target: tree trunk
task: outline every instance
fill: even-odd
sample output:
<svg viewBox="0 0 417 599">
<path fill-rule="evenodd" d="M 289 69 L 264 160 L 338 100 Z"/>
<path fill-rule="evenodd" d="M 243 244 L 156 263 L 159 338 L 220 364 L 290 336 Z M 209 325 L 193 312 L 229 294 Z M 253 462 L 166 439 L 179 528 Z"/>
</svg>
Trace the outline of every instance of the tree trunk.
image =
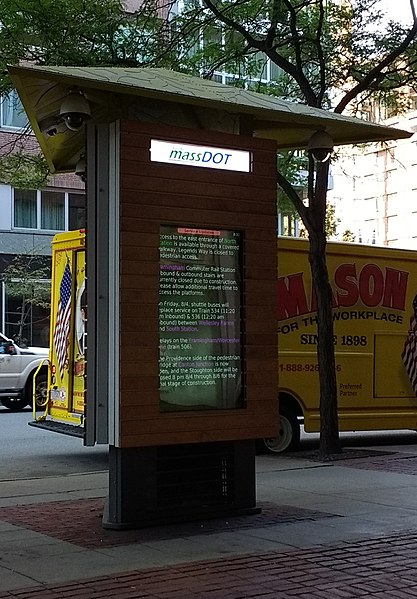
<svg viewBox="0 0 417 599">
<path fill-rule="evenodd" d="M 326 261 L 326 238 L 325 223 L 329 162 L 315 163 L 313 157 L 309 155 L 308 198 L 308 205 L 305 205 L 288 180 L 278 171 L 278 183 L 292 201 L 301 217 L 309 235 L 309 259 L 314 291 L 317 299 L 317 330 L 318 336 L 317 353 L 319 373 L 320 393 L 320 459 L 326 459 L 331 454 L 341 452 L 339 437 L 337 402 L 337 389 L 334 344 L 332 303 L 332 292 L 329 279 Z"/>
<path fill-rule="evenodd" d="M 319 369 L 320 395 L 320 459 L 326 459 L 330 454 L 342 452 L 339 437 L 337 405 L 337 389 L 332 306 L 332 294 L 326 261 L 326 242 L 325 219 L 329 163 L 317 163 L 315 187 L 314 193 L 310 194 L 309 217 L 309 259 L 314 290 L 317 300 L 317 332 L 318 336 L 317 353 Z"/>
</svg>

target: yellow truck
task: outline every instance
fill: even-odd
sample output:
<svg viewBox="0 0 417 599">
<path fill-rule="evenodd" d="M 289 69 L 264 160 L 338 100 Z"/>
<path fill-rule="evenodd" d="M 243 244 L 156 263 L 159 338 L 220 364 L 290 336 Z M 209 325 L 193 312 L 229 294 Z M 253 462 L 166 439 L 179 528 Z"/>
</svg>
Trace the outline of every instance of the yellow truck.
<svg viewBox="0 0 417 599">
<path fill-rule="evenodd" d="M 417 252 L 358 244 L 333 242 L 327 244 L 327 261 L 333 294 L 334 343 L 336 358 L 339 427 L 341 431 L 417 429 L 417 313 Z M 308 240 L 281 237 L 278 241 L 278 269 L 277 304 L 279 332 L 279 400 L 280 426 L 278 438 L 263 440 L 269 451 L 277 452 L 297 448 L 300 436 L 300 425 L 304 423 L 305 432 L 314 432 L 320 429 L 317 348 L 317 313 L 308 260 Z"/>
<path fill-rule="evenodd" d="M 327 245 L 327 259 L 333 295 L 334 343 L 336 359 L 339 423 L 340 430 L 374 430 L 417 429 L 417 269 L 415 252 L 357 244 L 332 242 Z M 300 437 L 300 428 L 303 423 L 306 432 L 319 431 L 319 390 L 317 357 L 316 302 L 312 287 L 308 256 L 308 241 L 294 238 L 278 238 L 277 317 L 278 321 L 279 351 L 277 366 L 279 373 L 279 388 L 277 392 L 280 416 L 279 436 L 262 440 L 268 451 L 280 452 L 297 448 Z M 33 425 L 83 437 L 85 444 L 92 444 L 84 436 L 90 413 L 85 414 L 86 350 L 85 231 L 72 231 L 54 236 L 52 251 L 52 292 L 48 392 L 49 401 L 44 414 L 34 419 Z M 99 442 L 105 442 L 106 435 L 104 431 Z"/>
<path fill-rule="evenodd" d="M 85 230 L 79 230 L 56 234 L 52 242 L 51 312 L 50 317 L 50 335 L 48 369 L 48 401 L 44 412 L 28 424 L 79 437 L 84 437 L 86 344 L 86 310 L 85 269 Z"/>
</svg>

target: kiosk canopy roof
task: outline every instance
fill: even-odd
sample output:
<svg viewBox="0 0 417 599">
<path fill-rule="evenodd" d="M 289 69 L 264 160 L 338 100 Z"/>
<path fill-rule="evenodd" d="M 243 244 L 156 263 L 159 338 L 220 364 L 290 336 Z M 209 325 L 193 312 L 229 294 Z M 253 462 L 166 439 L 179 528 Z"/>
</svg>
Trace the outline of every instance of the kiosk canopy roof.
<svg viewBox="0 0 417 599">
<path fill-rule="evenodd" d="M 10 66 L 9 71 L 14 85 L 21 99 L 33 130 L 53 173 L 73 170 L 85 143 L 84 131 L 73 132 L 62 128 L 57 135 L 50 136 L 43 134 L 44 123 L 58 119 L 61 103 L 72 88 L 83 90 L 91 106 L 92 122 L 106 122 L 120 118 L 121 97 L 145 98 L 157 102 L 170 102 L 190 107 L 216 110 L 250 119 L 250 127 L 255 136 L 276 140 L 278 149 L 305 148 L 312 134 L 318 130 L 324 130 L 333 138 L 335 145 L 372 142 L 411 137 L 411 132 L 380 125 L 258 93 L 244 90 L 164 69 L 151 68 Z"/>
</svg>

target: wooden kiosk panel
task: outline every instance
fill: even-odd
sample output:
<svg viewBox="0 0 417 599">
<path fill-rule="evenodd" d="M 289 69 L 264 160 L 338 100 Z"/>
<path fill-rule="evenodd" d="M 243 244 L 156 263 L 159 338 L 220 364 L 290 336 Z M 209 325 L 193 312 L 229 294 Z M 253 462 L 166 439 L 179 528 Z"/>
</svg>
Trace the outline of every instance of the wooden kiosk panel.
<svg viewBox="0 0 417 599">
<path fill-rule="evenodd" d="M 277 418 L 276 245 L 276 144 L 268 141 L 210 131 L 199 131 L 123 120 L 120 127 L 120 290 L 119 447 L 136 447 L 250 439 L 275 435 Z M 240 398 L 234 408 L 200 407 L 164 409 L 160 389 L 160 373 L 156 367 L 155 348 L 161 346 L 160 302 L 160 234 L 179 229 L 194 231 L 219 231 L 239 237 L 239 267 L 241 271 L 241 300 L 240 343 L 241 347 Z M 151 161 L 151 140 L 156 140 L 251 152 L 251 172 L 240 172 Z M 203 388 L 197 383 L 192 391 L 197 399 Z M 183 339 L 187 339 L 187 331 L 178 333 Z"/>
</svg>

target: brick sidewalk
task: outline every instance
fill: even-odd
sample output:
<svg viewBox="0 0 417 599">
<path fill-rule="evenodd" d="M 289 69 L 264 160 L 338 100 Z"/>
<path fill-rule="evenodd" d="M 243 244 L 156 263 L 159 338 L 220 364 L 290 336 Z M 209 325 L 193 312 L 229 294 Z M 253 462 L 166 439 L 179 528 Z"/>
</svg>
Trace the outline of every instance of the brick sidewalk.
<svg viewBox="0 0 417 599">
<path fill-rule="evenodd" d="M 183 565 L 123 573 L 64 584 L 45 585 L 0 593 L 0 599 L 107 599 L 329 599 L 365 598 L 370 599 L 409 599 L 417 597 L 417 534 L 410 533 L 355 543 L 347 543 L 286 552 L 243 556 L 191 563 Z"/>
<path fill-rule="evenodd" d="M 103 529 L 101 520 L 104 506 L 104 499 L 78 499 L 76 500 L 31 504 L 0 508 L 0 520 L 36 532 L 88 549 L 95 550 L 105 547 L 112 547 L 137 543 L 174 539 L 180 537 L 187 537 L 263 527 L 327 518 L 337 518 L 337 515 L 308 509 L 265 502 L 257 502 L 262 511 L 258 514 L 215 519 L 122 531 Z"/>
<path fill-rule="evenodd" d="M 311 538 L 310 548 L 240 554 L 236 556 L 228 549 L 221 559 L 204 560 L 154 568 L 138 568 L 118 573 L 71 581 L 72 573 L 65 583 L 44 584 L 0 592 L 0 599 L 267 599 L 408 599 L 417 598 L 417 533 L 406 528 L 401 533 L 381 535 L 372 539 L 318 544 L 317 539 Z M 101 525 L 103 499 L 86 498 L 66 501 L 19 505 L 0 508 L 0 521 L 57 539 L 92 552 L 122 546 L 145 546 L 156 541 L 169 542 L 177 538 L 199 536 L 203 545 L 205 538 L 224 532 L 243 533 L 249 530 L 255 541 L 257 531 L 280 524 L 294 524 L 298 526 L 309 521 L 337 527 L 338 521 L 347 517 L 340 514 L 266 502 L 258 502 L 263 512 L 251 516 L 235 517 L 130 531 L 104 530 Z M 371 470 L 413 476 L 417 474 L 417 456 L 400 452 L 362 451 L 348 451 L 337 459 L 338 465 L 359 470 Z M 254 551 L 249 539 L 248 551 Z M 308 537 L 304 546 L 310 545 Z"/>
<path fill-rule="evenodd" d="M 417 455 L 404 453 L 396 451 L 370 450 L 361 450 L 345 448 L 341 454 L 330 459 L 327 463 L 333 463 L 344 467 L 367 470 L 388 472 L 400 474 L 417 475 Z M 318 451 L 312 452 L 297 452 L 286 455 L 292 460 L 303 459 L 308 459 L 314 462 L 321 462 L 318 456 Z"/>
</svg>

